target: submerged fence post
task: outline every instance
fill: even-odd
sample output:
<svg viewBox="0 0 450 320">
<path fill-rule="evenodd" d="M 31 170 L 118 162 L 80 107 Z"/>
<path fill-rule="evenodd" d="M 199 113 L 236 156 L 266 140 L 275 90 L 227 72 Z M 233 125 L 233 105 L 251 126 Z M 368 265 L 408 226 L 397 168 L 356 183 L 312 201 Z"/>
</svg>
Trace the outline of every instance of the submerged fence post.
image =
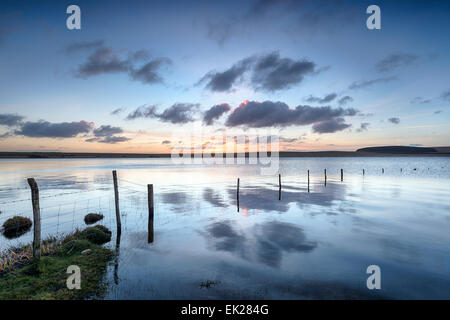
<svg viewBox="0 0 450 320">
<path fill-rule="evenodd" d="M 119 196 L 117 178 L 117 174 L 116 170 L 112 170 L 114 187 L 115 203 L 116 218 L 117 226 L 117 232 L 120 233 L 121 231 L 121 220 L 120 215 L 119 200 Z"/>
<path fill-rule="evenodd" d="M 365 169 L 363 169 L 363 177 L 365 174 Z"/>
<path fill-rule="evenodd" d="M 33 215 L 34 234 L 33 241 L 33 247 L 32 249 L 34 258 L 40 259 L 41 251 L 40 241 L 41 239 L 41 229 L 40 216 L 39 195 L 39 191 L 38 186 L 34 178 L 28 178 L 27 180 L 31 190 L 32 199 Z"/>
<path fill-rule="evenodd" d="M 327 179 L 327 172 L 325 168 L 324 171 L 324 181 L 326 187 Z"/>
<path fill-rule="evenodd" d="M 148 223 L 148 243 L 153 243 L 154 239 L 154 208 L 153 189 L 153 184 L 149 184 L 147 185 L 148 189 L 148 208 L 149 212 Z"/>
<path fill-rule="evenodd" d="M 343 180 L 343 169 L 341 169 L 341 183 Z"/>
<path fill-rule="evenodd" d="M 384 168 L 382 168 L 382 172 L 384 175 Z"/>
</svg>

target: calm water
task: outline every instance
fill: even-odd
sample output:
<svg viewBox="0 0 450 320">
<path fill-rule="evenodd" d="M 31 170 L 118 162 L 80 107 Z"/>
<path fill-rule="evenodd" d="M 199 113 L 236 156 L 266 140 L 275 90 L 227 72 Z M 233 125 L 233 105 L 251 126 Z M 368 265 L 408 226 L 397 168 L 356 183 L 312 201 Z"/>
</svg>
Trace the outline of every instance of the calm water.
<svg viewBox="0 0 450 320">
<path fill-rule="evenodd" d="M 278 299 L 366 298 L 431 298 L 450 299 L 450 157 L 411 157 L 405 158 L 298 158 L 282 159 L 280 165 L 283 188 L 279 201 L 278 175 L 262 176 L 257 166 L 174 166 L 169 159 L 81 160 L 0 160 L 0 225 L 9 217 L 17 214 L 32 217 L 30 195 L 25 178 L 35 177 L 40 188 L 43 236 L 62 234 L 84 226 L 83 218 L 86 213 L 97 212 L 106 215 L 102 223 L 115 232 L 115 217 L 111 170 L 118 170 L 121 213 L 123 227 L 117 259 L 110 264 L 106 278 L 110 284 L 107 299 L 259 298 Z M 155 204 L 154 243 L 148 243 L 147 186 L 154 183 Z M 366 267 L 377 264 L 381 269 L 381 290 L 368 290 L 366 286 Z M 28 233 L 12 241 L 0 235 L 0 250 L 31 241 L 32 233 Z M 239 209 L 236 200 L 236 177 L 240 177 Z M 207 289 L 199 284 L 209 280 L 216 282 Z M 329 174 L 325 187 L 323 172 L 324 167 Z M 311 171 L 309 194 L 306 172 Z M 340 168 L 344 168 L 344 182 L 340 181 Z M 111 248 L 116 249 L 116 237 L 114 233 Z"/>
</svg>

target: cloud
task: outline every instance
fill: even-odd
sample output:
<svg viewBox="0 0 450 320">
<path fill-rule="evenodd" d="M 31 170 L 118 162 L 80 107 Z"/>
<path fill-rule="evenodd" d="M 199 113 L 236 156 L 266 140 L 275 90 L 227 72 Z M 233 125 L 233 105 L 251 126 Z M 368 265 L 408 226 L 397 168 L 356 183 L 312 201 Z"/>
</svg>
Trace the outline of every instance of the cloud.
<svg viewBox="0 0 450 320">
<path fill-rule="evenodd" d="M 203 119 L 203 123 L 206 125 L 212 125 L 214 121 L 215 120 L 219 119 L 223 114 L 231 110 L 231 109 L 230 105 L 226 103 L 221 103 L 223 104 L 219 104 L 212 107 L 204 113 Z"/>
<path fill-rule="evenodd" d="M 367 131 L 370 124 L 371 123 L 364 122 L 366 123 L 361 123 L 360 126 L 361 127 L 356 130 L 358 132 L 360 132 Z"/>
<path fill-rule="evenodd" d="M 342 106 L 354 101 L 355 100 L 351 97 L 349 96 L 345 96 L 343 97 L 338 100 L 338 104 L 341 106 Z"/>
<path fill-rule="evenodd" d="M 221 92 L 231 91 L 236 83 L 243 80 L 244 74 L 247 72 L 251 73 L 250 82 L 251 86 L 256 90 L 273 92 L 278 90 L 289 89 L 290 87 L 299 83 L 303 80 L 305 75 L 317 73 L 316 66 L 313 62 L 306 60 L 295 60 L 288 58 L 281 58 L 278 52 L 274 52 L 257 57 L 255 56 L 248 57 L 239 61 L 223 72 L 210 71 L 197 82 L 197 85 L 207 81 L 205 87 L 212 91 Z"/>
<path fill-rule="evenodd" d="M 346 119 L 338 117 L 340 118 L 335 118 L 317 123 L 314 124 L 312 128 L 314 133 L 332 133 L 346 129 L 352 126 L 350 125 L 352 124 L 347 124 L 346 125 L 345 120 Z"/>
<path fill-rule="evenodd" d="M 123 133 L 123 129 L 119 127 L 114 127 L 110 125 L 103 125 L 98 128 L 94 129 L 93 132 L 94 137 L 84 140 L 87 142 L 94 142 L 112 144 L 123 142 L 132 140 L 128 138 L 123 136 L 116 136 L 116 134 L 118 134 Z"/>
<path fill-rule="evenodd" d="M 438 114 L 442 113 L 442 110 L 438 110 L 434 112 L 434 114 Z"/>
<path fill-rule="evenodd" d="M 22 127 L 14 132 L 17 135 L 21 135 L 29 137 L 36 137 L 59 138 L 71 138 L 76 136 L 82 133 L 89 133 L 92 129 L 93 123 L 84 121 L 74 122 L 51 123 L 47 121 L 42 120 L 35 122 L 28 122 L 23 123 Z"/>
<path fill-rule="evenodd" d="M 352 116 L 356 115 L 357 111 L 351 108 L 347 109 L 339 108 L 333 109 L 329 106 L 315 107 L 304 105 L 300 105 L 292 109 L 286 104 L 282 102 L 278 102 L 266 101 L 262 102 L 254 101 L 244 101 L 227 117 L 226 125 L 230 127 L 243 125 L 244 126 L 257 128 L 275 126 L 282 127 L 294 125 L 307 125 L 319 122 L 330 120 L 337 117 L 346 116 Z"/>
<path fill-rule="evenodd" d="M 442 99 L 450 101 L 450 89 L 447 90 L 441 94 L 441 97 Z"/>
<path fill-rule="evenodd" d="M 392 54 L 386 57 L 378 62 L 375 67 L 378 72 L 388 72 L 404 66 L 408 66 L 412 64 L 417 61 L 418 57 L 418 56 L 412 54 L 398 53 L 396 54 Z"/>
<path fill-rule="evenodd" d="M 317 97 L 310 95 L 306 100 L 304 100 L 310 103 L 314 103 L 316 102 L 321 104 L 328 103 L 334 100 L 337 96 L 337 94 L 336 93 L 332 93 L 322 97 L 324 98 Z"/>
<path fill-rule="evenodd" d="M 204 76 L 197 84 L 207 81 L 206 87 L 212 91 L 223 92 L 231 90 L 234 83 L 241 79 L 243 75 L 249 68 L 254 58 L 247 58 L 238 62 L 228 69 L 223 72 L 217 72 L 211 71 Z"/>
<path fill-rule="evenodd" d="M 129 138 L 122 136 L 108 136 L 100 140 L 97 141 L 100 143 L 114 144 L 116 143 L 128 141 L 130 140 Z"/>
<path fill-rule="evenodd" d="M 126 72 L 130 69 L 130 64 L 128 60 L 123 60 L 115 54 L 113 53 L 112 48 L 106 47 L 102 47 L 95 50 L 95 52 L 90 55 L 85 63 L 79 65 L 77 75 L 78 77 L 85 78 L 96 75 L 107 73 L 115 73 Z"/>
<path fill-rule="evenodd" d="M 109 136 L 120 133 L 124 132 L 123 131 L 120 127 L 113 127 L 109 125 L 103 125 L 93 131 L 94 135 L 98 137 L 102 137 Z"/>
<path fill-rule="evenodd" d="M 431 102 L 431 99 L 425 99 L 421 97 L 414 97 L 416 98 L 412 99 L 410 103 L 413 104 L 419 103 L 422 104 L 426 104 Z"/>
<path fill-rule="evenodd" d="M 251 82 L 256 90 L 274 91 L 289 88 L 293 85 L 300 83 L 303 79 L 305 75 L 313 73 L 315 70 L 316 64 L 307 60 L 293 60 L 289 58 L 280 58 L 279 52 L 273 52 L 258 59 L 254 68 Z"/>
<path fill-rule="evenodd" d="M 400 122 L 400 118 L 394 117 L 390 118 L 389 117 L 388 121 L 394 124 L 399 124 Z"/>
<path fill-rule="evenodd" d="M 139 118 L 155 118 L 160 120 L 164 122 L 169 122 L 175 124 L 183 124 L 189 122 L 195 121 L 193 115 L 196 110 L 200 105 L 199 104 L 185 103 L 176 103 L 170 107 L 166 109 L 161 113 L 156 113 L 156 105 L 148 106 L 142 106 L 138 108 L 127 116 L 125 120 L 131 120 Z"/>
<path fill-rule="evenodd" d="M 376 84 L 383 83 L 387 83 L 399 79 L 395 76 L 390 76 L 392 77 L 386 77 L 378 78 L 370 80 L 366 80 L 356 81 L 352 83 L 349 87 L 349 89 L 353 89 L 351 90 L 365 88 Z"/>
<path fill-rule="evenodd" d="M 164 140 L 163 139 L 162 144 L 171 144 L 171 141 L 169 140 Z"/>
<path fill-rule="evenodd" d="M 20 124 L 24 117 L 16 114 L 0 114 L 0 125 L 11 127 Z"/>
<path fill-rule="evenodd" d="M 67 46 L 66 45 L 65 51 L 68 53 L 72 53 L 85 50 L 89 50 L 96 49 L 103 46 L 104 42 L 103 40 L 94 40 L 92 41 L 88 41 L 76 42 Z"/>
<path fill-rule="evenodd" d="M 158 71 L 162 65 L 167 64 L 171 64 L 171 60 L 167 58 L 159 58 L 148 62 L 139 68 L 135 69 L 131 68 L 130 75 L 133 80 L 139 81 L 145 84 L 162 83 L 163 81 L 162 77 L 158 73 Z"/>
<path fill-rule="evenodd" d="M 125 111 L 126 108 L 120 107 L 122 108 L 117 108 L 110 112 L 112 113 L 109 114 L 114 115 L 118 115 Z"/>
<path fill-rule="evenodd" d="M 160 67 L 173 63 L 169 58 L 164 57 L 152 59 L 149 60 L 149 54 L 147 50 L 139 50 L 135 52 L 128 52 L 128 57 L 122 57 L 114 52 L 112 48 L 103 46 L 99 43 L 94 44 L 90 43 L 81 44 L 82 49 L 87 47 L 96 48 L 94 52 L 90 54 L 85 62 L 79 65 L 75 76 L 81 78 L 85 79 L 89 77 L 102 74 L 123 73 L 127 73 L 132 80 L 139 81 L 145 84 L 163 83 L 163 78 L 159 73 Z M 136 66 L 135 63 L 142 60 L 146 61 L 142 66 Z M 77 47 L 81 47 L 79 43 Z"/>
<path fill-rule="evenodd" d="M 126 120 L 132 120 L 140 118 L 151 118 L 155 117 L 156 105 L 152 105 L 148 106 L 146 105 L 144 105 L 137 108 L 137 109 L 127 115 Z"/>
</svg>

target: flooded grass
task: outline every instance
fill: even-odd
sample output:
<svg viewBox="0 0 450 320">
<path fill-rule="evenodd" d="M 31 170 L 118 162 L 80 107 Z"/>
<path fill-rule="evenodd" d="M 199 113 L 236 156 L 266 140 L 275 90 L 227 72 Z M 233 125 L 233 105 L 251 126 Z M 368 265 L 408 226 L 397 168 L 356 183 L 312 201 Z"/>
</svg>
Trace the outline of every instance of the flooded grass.
<svg viewBox="0 0 450 320">
<path fill-rule="evenodd" d="M 53 241 L 52 250 L 44 250 L 44 255 L 38 260 L 31 258 L 31 247 L 27 246 L 10 252 L 17 261 L 11 265 L 9 270 L 0 274 L 0 300 L 51 299 L 64 300 L 98 298 L 104 296 L 107 287 L 103 280 L 108 263 L 114 256 L 112 251 L 89 240 L 98 238 L 86 237 L 85 230 L 68 235 L 60 241 Z M 72 265 L 77 265 L 81 271 L 81 290 L 68 290 L 66 283 L 68 277 L 67 268 Z M 107 233 L 103 228 L 90 229 L 89 234 L 98 233 Z M 106 239 L 101 234 L 100 239 Z"/>
</svg>

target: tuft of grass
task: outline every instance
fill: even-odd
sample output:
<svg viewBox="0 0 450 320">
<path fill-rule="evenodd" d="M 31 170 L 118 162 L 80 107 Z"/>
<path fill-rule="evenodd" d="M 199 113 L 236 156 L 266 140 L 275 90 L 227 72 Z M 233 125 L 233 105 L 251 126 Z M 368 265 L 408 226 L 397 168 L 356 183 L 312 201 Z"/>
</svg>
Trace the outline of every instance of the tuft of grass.
<svg viewBox="0 0 450 320">
<path fill-rule="evenodd" d="M 60 241 L 56 241 L 57 245 L 47 256 L 42 256 L 40 260 L 29 259 L 27 264 L 13 269 L 8 272 L 4 272 L 0 274 L 0 300 L 9 299 L 18 299 L 22 300 L 29 299 L 45 300 L 50 299 L 62 300 L 99 298 L 103 297 L 107 287 L 103 280 L 106 270 L 107 265 L 114 255 L 112 251 L 79 236 L 86 230 L 83 230 L 67 236 Z M 67 268 L 71 265 L 76 265 L 80 267 L 81 273 L 81 289 L 69 290 L 66 285 L 67 277 L 68 279 Z M 91 249 L 90 255 L 82 255 L 81 252 L 86 249 Z"/>
<path fill-rule="evenodd" d="M 105 217 L 102 214 L 90 213 L 84 217 L 84 220 L 87 225 L 95 223 L 103 219 Z"/>
<path fill-rule="evenodd" d="M 3 233 L 5 237 L 10 238 L 15 238 L 20 236 L 29 231 L 32 225 L 32 221 L 28 218 L 19 216 L 15 216 L 11 218 L 10 218 L 4 222 L 3 227 Z"/>
<path fill-rule="evenodd" d="M 105 227 L 100 225 L 92 227 L 89 227 L 82 231 L 77 234 L 76 237 L 78 239 L 84 239 L 96 244 L 100 245 L 109 242 L 111 239 L 111 231 Z"/>
</svg>

